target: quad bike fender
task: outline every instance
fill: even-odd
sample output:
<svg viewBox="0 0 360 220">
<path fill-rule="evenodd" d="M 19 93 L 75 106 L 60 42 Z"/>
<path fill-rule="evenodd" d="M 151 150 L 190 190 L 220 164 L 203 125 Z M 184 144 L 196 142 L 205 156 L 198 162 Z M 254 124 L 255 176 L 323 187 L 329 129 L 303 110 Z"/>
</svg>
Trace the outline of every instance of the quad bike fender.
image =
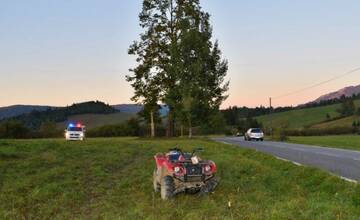
<svg viewBox="0 0 360 220">
<path fill-rule="evenodd" d="M 161 169 L 161 168 L 166 161 L 166 157 L 162 154 L 156 154 L 154 157 L 156 163 L 157 169 Z"/>
<path fill-rule="evenodd" d="M 157 169 L 160 170 L 166 169 L 167 171 L 167 173 L 171 173 L 174 167 L 173 167 L 174 165 L 170 163 L 168 163 L 166 156 L 162 154 L 156 154 L 154 158 L 156 163 Z"/>
<path fill-rule="evenodd" d="M 161 183 L 162 178 L 166 176 L 172 176 L 172 175 L 168 170 L 166 167 L 162 166 L 158 166 L 156 170 L 154 171 L 155 173 L 156 182 Z"/>
</svg>

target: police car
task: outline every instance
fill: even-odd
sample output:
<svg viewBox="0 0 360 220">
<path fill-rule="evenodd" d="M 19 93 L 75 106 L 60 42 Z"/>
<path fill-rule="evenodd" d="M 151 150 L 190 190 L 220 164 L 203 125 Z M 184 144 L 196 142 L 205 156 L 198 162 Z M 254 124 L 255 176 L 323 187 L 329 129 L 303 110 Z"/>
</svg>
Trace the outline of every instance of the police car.
<svg viewBox="0 0 360 220">
<path fill-rule="evenodd" d="M 75 124 L 74 123 L 70 123 L 65 130 L 65 139 L 68 140 L 76 140 L 83 141 L 85 138 L 85 126 L 79 123 Z"/>
</svg>

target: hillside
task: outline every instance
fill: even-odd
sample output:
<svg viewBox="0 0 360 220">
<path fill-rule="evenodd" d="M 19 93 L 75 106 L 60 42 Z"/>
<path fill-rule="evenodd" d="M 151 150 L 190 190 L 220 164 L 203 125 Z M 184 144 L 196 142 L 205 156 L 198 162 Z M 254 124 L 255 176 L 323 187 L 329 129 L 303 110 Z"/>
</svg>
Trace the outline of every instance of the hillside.
<svg viewBox="0 0 360 220">
<path fill-rule="evenodd" d="M 143 109 L 143 106 L 138 104 L 119 104 L 117 105 L 112 105 L 112 107 L 120 111 L 120 112 L 127 113 L 135 114 L 139 112 Z"/>
<path fill-rule="evenodd" d="M 20 115 L 29 113 L 33 111 L 45 111 L 50 108 L 57 108 L 55 107 L 47 106 L 29 105 L 11 105 L 13 106 L 0 107 L 0 120 L 2 119 L 14 117 Z"/>
<path fill-rule="evenodd" d="M 15 120 L 20 122 L 29 128 L 36 129 L 40 127 L 42 123 L 48 121 L 57 122 L 61 122 L 65 121 L 70 117 L 75 115 L 88 114 L 110 114 L 118 112 L 117 110 L 106 104 L 102 102 L 97 101 L 95 102 L 87 102 L 75 104 L 65 107 L 59 107 L 55 109 L 48 109 L 45 111 L 33 111 L 27 114 L 23 114 L 15 117 L 6 119 L 7 120 Z"/>
<path fill-rule="evenodd" d="M 319 102 L 328 100 L 337 99 L 341 98 L 343 96 L 347 97 L 351 97 L 351 96 L 360 94 L 360 85 L 356 86 L 352 86 L 346 87 L 334 92 L 329 93 L 319 97 L 319 98 L 314 101 L 315 102 Z"/>
<path fill-rule="evenodd" d="M 335 104 L 333 105 L 325 106 L 310 108 L 301 109 L 267 115 L 257 117 L 255 118 L 265 126 L 263 127 L 269 127 L 272 122 L 272 127 L 278 127 L 286 125 L 291 129 L 301 128 L 305 127 L 310 126 L 324 122 L 326 119 L 326 114 L 329 114 L 331 118 L 339 116 L 337 109 L 339 109 L 341 104 Z M 360 100 L 353 101 L 357 107 L 360 107 Z"/>
<path fill-rule="evenodd" d="M 347 117 L 336 120 L 325 122 L 324 122 L 317 124 L 314 125 L 310 128 L 320 128 L 318 129 L 327 128 L 344 127 L 352 127 L 353 122 L 356 121 L 360 121 L 360 116 L 350 116 L 348 117 Z"/>
<path fill-rule="evenodd" d="M 66 121 L 61 122 L 57 123 L 57 127 L 59 127 L 59 129 L 64 129 L 70 121 L 71 122 L 79 122 L 85 125 L 87 129 L 95 128 L 100 126 L 116 124 L 121 123 L 135 116 L 136 115 L 132 113 L 128 113 L 118 112 L 119 113 L 105 114 L 86 114 L 76 115 L 68 117 Z"/>
</svg>

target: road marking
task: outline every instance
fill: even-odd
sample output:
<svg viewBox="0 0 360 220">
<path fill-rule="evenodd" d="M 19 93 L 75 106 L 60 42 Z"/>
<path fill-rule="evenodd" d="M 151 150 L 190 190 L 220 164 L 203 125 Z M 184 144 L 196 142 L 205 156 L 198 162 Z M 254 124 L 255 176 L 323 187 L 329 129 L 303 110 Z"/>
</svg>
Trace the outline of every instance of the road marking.
<svg viewBox="0 0 360 220">
<path fill-rule="evenodd" d="M 279 157 L 276 156 L 274 157 L 280 160 L 292 163 L 295 165 L 299 166 L 303 166 L 303 165 L 297 162 L 286 159 Z"/>
<path fill-rule="evenodd" d="M 359 183 L 359 181 L 349 178 L 337 175 L 333 173 L 328 171 L 328 173 L 339 178 L 348 182 L 354 183 L 357 184 Z M 303 164 L 293 161 L 276 156 L 274 156 L 275 158 L 283 161 L 292 163 L 297 166 L 304 166 Z M 235 145 L 237 144 L 231 143 L 230 143 L 223 141 L 218 141 L 224 144 L 231 145 Z M 360 161 L 359 159 L 355 158 L 350 158 L 356 161 Z M 253 149 L 253 150 L 258 151 L 258 149 L 254 148 Z M 265 152 L 260 151 L 260 152 L 265 153 Z M 327 155 L 327 156 L 331 156 L 330 155 Z M 335 155 L 331 155 L 332 156 L 334 156 Z M 321 148 L 320 146 L 319 148 Z M 330 149 L 332 149 L 331 147 Z M 336 150 L 338 150 L 337 148 Z M 326 152 L 325 154 L 326 156 Z"/>
<path fill-rule="evenodd" d="M 330 172 L 330 174 L 339 178 L 346 181 L 357 184 L 360 183 L 356 180 L 341 176 L 334 174 Z M 289 160 L 279 157 L 275 156 L 275 158 L 276 158 L 283 161 L 288 162 L 290 162 L 298 166 L 303 166 L 303 165 L 297 162 Z"/>
<path fill-rule="evenodd" d="M 228 145 L 233 145 L 233 144 L 223 141 L 219 141 L 222 143 Z"/>
<path fill-rule="evenodd" d="M 292 161 L 292 163 L 298 166 L 302 166 L 302 164 Z"/>
<path fill-rule="evenodd" d="M 348 178 L 341 176 L 339 177 L 344 180 L 349 182 L 356 183 L 357 185 L 358 181 Z"/>
</svg>

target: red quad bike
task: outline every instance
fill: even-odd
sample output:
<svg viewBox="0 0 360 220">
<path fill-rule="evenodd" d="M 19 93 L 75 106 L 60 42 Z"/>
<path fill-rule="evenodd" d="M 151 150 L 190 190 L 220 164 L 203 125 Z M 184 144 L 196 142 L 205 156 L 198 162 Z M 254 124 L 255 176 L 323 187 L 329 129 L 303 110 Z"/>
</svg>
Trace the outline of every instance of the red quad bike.
<svg viewBox="0 0 360 220">
<path fill-rule="evenodd" d="M 215 176 L 216 170 L 216 165 L 213 161 L 207 160 L 203 160 L 194 154 L 202 149 L 198 148 L 194 149 L 192 153 L 184 153 L 178 148 L 172 148 L 167 154 L 159 153 L 154 156 L 156 164 L 156 168 L 153 175 L 153 184 L 155 192 L 161 192 L 161 198 L 165 200 L 171 198 L 176 194 L 184 192 L 205 194 L 214 190 L 218 183 L 218 182 Z"/>
</svg>

